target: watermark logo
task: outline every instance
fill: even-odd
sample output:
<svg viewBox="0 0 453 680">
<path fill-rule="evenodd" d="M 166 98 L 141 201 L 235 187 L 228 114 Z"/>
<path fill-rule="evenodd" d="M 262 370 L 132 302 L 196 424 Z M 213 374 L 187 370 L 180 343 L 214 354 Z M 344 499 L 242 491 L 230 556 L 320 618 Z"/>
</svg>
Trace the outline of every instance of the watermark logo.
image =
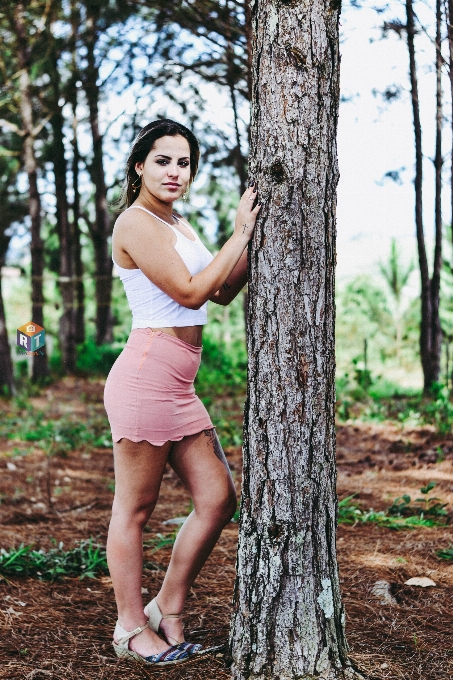
<svg viewBox="0 0 453 680">
<path fill-rule="evenodd" d="M 21 351 L 20 353 L 32 353 L 41 354 L 43 353 L 37 351 L 45 345 L 45 329 L 32 321 L 30 321 L 17 329 L 17 344 Z"/>
</svg>

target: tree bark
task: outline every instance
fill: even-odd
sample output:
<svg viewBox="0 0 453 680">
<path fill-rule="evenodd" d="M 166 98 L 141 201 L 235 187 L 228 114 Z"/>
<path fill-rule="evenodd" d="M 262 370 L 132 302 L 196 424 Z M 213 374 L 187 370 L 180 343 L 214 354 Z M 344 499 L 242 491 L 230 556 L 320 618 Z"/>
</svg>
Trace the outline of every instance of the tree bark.
<svg viewBox="0 0 453 680">
<path fill-rule="evenodd" d="M 447 33 L 449 48 L 449 75 L 450 85 L 451 107 L 451 153 L 450 151 L 451 161 L 450 168 L 451 172 L 450 185 L 450 206 L 451 214 L 450 218 L 451 224 L 451 232 L 450 236 L 453 242 L 453 27 L 452 23 L 453 19 L 453 0 L 448 0 L 445 6 L 446 8 Z M 450 265 L 453 272 L 453 261 Z"/>
<path fill-rule="evenodd" d="M 437 184 L 441 181 L 442 158 L 441 153 L 441 105 L 442 97 L 439 80 L 436 95 L 437 102 L 436 121 L 436 197 L 435 220 L 435 249 L 433 273 L 432 279 L 430 278 L 423 226 L 423 204 L 422 195 L 423 173 L 422 132 L 421 126 L 414 37 L 416 33 L 412 0 L 406 0 L 406 12 L 407 22 L 406 29 L 409 58 L 409 65 L 415 146 L 415 218 L 421 286 L 420 354 L 424 379 L 424 392 L 429 394 L 434 382 L 439 380 L 441 340 L 441 334 L 439 314 L 439 300 L 441 253 L 441 218 L 440 189 Z M 441 57 L 436 45 L 436 69 Z"/>
<path fill-rule="evenodd" d="M 78 142 L 78 126 L 77 107 L 78 101 L 77 82 L 80 78 L 80 73 L 77 64 L 77 44 L 78 28 L 80 24 L 80 11 L 78 2 L 71 1 L 71 23 L 72 29 L 70 43 L 70 47 L 72 55 L 71 77 L 68 89 L 68 96 L 72 109 L 72 126 L 73 130 L 72 147 L 72 179 L 73 197 L 72 208 L 74 267 L 76 294 L 75 329 L 75 343 L 83 343 L 85 339 L 85 292 L 83 278 L 84 269 L 82 258 L 80 219 L 81 215 L 80 206 L 79 174 L 80 152 Z"/>
<path fill-rule="evenodd" d="M 79 179 L 79 168 L 80 156 L 77 133 L 78 123 L 76 116 L 76 106 L 73 109 L 73 139 L 72 143 L 73 149 L 72 170 L 73 192 L 73 201 L 72 205 L 73 217 L 74 257 L 74 262 L 76 286 L 76 317 L 75 321 L 76 343 L 83 343 L 85 340 L 85 292 L 83 279 L 84 267 L 83 267 L 82 254 L 80 220 L 80 202 Z"/>
<path fill-rule="evenodd" d="M 339 2 L 316 0 L 306 5 L 258 0 L 252 5 L 252 103 L 250 177 L 258 185 L 258 199 L 262 206 L 250 251 L 248 342 L 248 388 L 244 429 L 244 470 L 237 569 L 230 640 L 234 679 L 284 680 L 320 677 L 328 680 L 359 677 L 349 663 L 344 629 L 345 615 L 341 601 L 335 544 L 337 516 L 334 407 L 335 403 L 334 294 L 336 189 L 338 178 L 336 139 L 339 95 Z"/>
<path fill-rule="evenodd" d="M 103 139 L 99 129 L 98 103 L 99 99 L 99 87 L 97 83 L 99 78 L 99 72 L 95 57 L 95 49 L 97 36 L 96 21 L 96 16 L 88 16 L 86 23 L 85 45 L 87 49 L 87 66 L 84 72 L 83 82 L 89 110 L 89 117 L 93 147 L 93 157 L 88 169 L 95 188 L 95 209 L 96 217 L 91 234 L 93 242 L 95 257 L 96 300 L 97 309 L 96 314 L 96 340 L 97 344 L 113 341 L 113 319 L 111 310 L 112 276 L 113 265 L 110 254 L 108 240 L 111 232 L 107 200 L 107 192 L 103 162 Z M 93 4 L 90 11 L 95 15 L 97 10 Z"/>
<path fill-rule="evenodd" d="M 76 348 L 75 307 L 74 303 L 75 293 L 73 250 L 73 240 L 69 218 L 67 194 L 67 165 L 65 157 L 63 122 L 63 115 L 59 104 L 60 94 L 60 77 L 58 72 L 57 57 L 54 46 L 50 55 L 51 65 L 49 69 L 52 81 L 53 103 L 55 112 L 51 120 L 53 132 L 53 162 L 55 181 L 56 213 L 60 250 L 60 263 L 58 284 L 62 298 L 63 308 L 59 323 L 60 329 L 60 343 L 62 355 L 63 367 L 65 372 L 74 373 L 76 366 Z"/>
<path fill-rule="evenodd" d="M 15 390 L 14 379 L 14 374 L 10 348 L 8 338 L 5 311 L 2 292 L 2 276 L 1 271 L 4 264 L 5 258 L 10 239 L 11 238 L 0 232 L 0 394 L 1 396 L 14 394 Z"/>
<path fill-rule="evenodd" d="M 442 105 L 442 83 L 441 22 L 442 18 L 441 7 L 441 0 L 436 0 L 436 132 L 434 165 L 435 169 L 435 239 L 433 271 L 431 282 L 431 301 L 432 317 L 431 322 L 432 332 L 431 367 L 432 381 L 439 381 L 442 343 L 442 331 L 439 312 L 440 304 L 440 292 L 442 257 L 442 203 L 441 199 L 442 189 L 442 169 L 443 165 L 442 148 L 442 120 L 443 116 Z"/>
<path fill-rule="evenodd" d="M 24 133 L 23 158 L 29 184 L 29 212 L 31 220 L 31 272 L 32 294 L 32 320 L 44 328 L 43 309 L 44 302 L 43 287 L 44 255 L 44 248 L 41 236 L 41 203 L 37 180 L 37 164 L 34 149 L 32 100 L 31 98 L 29 70 L 30 66 L 29 51 L 25 24 L 23 3 L 19 2 L 15 7 L 13 16 L 14 28 L 17 37 L 18 59 L 20 70 L 19 80 L 20 102 L 20 111 Z M 33 358 L 33 366 L 32 377 L 33 381 L 41 381 L 49 375 L 46 347 L 45 344 Z"/>
</svg>

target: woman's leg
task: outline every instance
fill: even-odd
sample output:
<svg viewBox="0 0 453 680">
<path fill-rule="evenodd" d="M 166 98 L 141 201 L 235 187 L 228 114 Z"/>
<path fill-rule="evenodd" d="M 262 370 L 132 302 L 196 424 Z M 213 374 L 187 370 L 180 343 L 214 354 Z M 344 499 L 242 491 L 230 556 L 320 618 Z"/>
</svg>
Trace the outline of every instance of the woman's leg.
<svg viewBox="0 0 453 680">
<path fill-rule="evenodd" d="M 143 529 L 153 510 L 158 497 L 161 482 L 171 445 L 171 441 L 162 446 L 154 446 L 145 441 L 135 443 L 124 438 L 114 445 L 115 483 L 115 494 L 107 544 L 107 557 L 118 609 L 118 619 L 121 626 L 129 632 L 146 623 L 143 608 L 142 593 Z M 130 641 L 130 648 L 143 656 L 147 656 L 165 651 L 169 646 L 148 628 Z"/>
<path fill-rule="evenodd" d="M 216 543 L 223 528 L 231 520 L 237 505 L 236 492 L 226 459 L 215 430 L 210 429 L 184 439 L 174 444 L 168 461 L 192 496 L 194 509 L 178 533 L 174 546 L 169 566 L 161 589 L 156 599 L 163 614 L 176 614 L 181 613 L 190 588 Z M 161 627 L 169 639 L 184 640 L 181 621 L 173 619 L 163 619 Z"/>
</svg>

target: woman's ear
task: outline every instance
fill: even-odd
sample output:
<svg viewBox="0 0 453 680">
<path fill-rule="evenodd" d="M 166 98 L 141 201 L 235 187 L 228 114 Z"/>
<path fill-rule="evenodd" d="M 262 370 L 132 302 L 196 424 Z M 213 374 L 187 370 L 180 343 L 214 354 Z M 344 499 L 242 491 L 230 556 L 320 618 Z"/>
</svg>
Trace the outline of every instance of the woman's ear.
<svg viewBox="0 0 453 680">
<path fill-rule="evenodd" d="M 143 162 L 140 162 L 135 164 L 135 169 L 136 173 L 140 175 L 143 171 Z"/>
</svg>

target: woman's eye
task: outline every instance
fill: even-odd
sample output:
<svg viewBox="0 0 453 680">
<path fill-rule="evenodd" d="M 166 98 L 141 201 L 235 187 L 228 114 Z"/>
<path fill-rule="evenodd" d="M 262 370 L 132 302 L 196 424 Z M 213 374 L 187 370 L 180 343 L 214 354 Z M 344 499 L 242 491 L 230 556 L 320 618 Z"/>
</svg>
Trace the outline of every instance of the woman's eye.
<svg viewBox="0 0 453 680">
<path fill-rule="evenodd" d="M 189 164 L 189 162 L 187 161 L 182 161 L 180 164 L 181 167 L 187 167 Z"/>
<path fill-rule="evenodd" d="M 157 163 L 163 165 L 168 163 L 169 162 L 164 159 L 161 159 L 157 160 Z"/>
</svg>

